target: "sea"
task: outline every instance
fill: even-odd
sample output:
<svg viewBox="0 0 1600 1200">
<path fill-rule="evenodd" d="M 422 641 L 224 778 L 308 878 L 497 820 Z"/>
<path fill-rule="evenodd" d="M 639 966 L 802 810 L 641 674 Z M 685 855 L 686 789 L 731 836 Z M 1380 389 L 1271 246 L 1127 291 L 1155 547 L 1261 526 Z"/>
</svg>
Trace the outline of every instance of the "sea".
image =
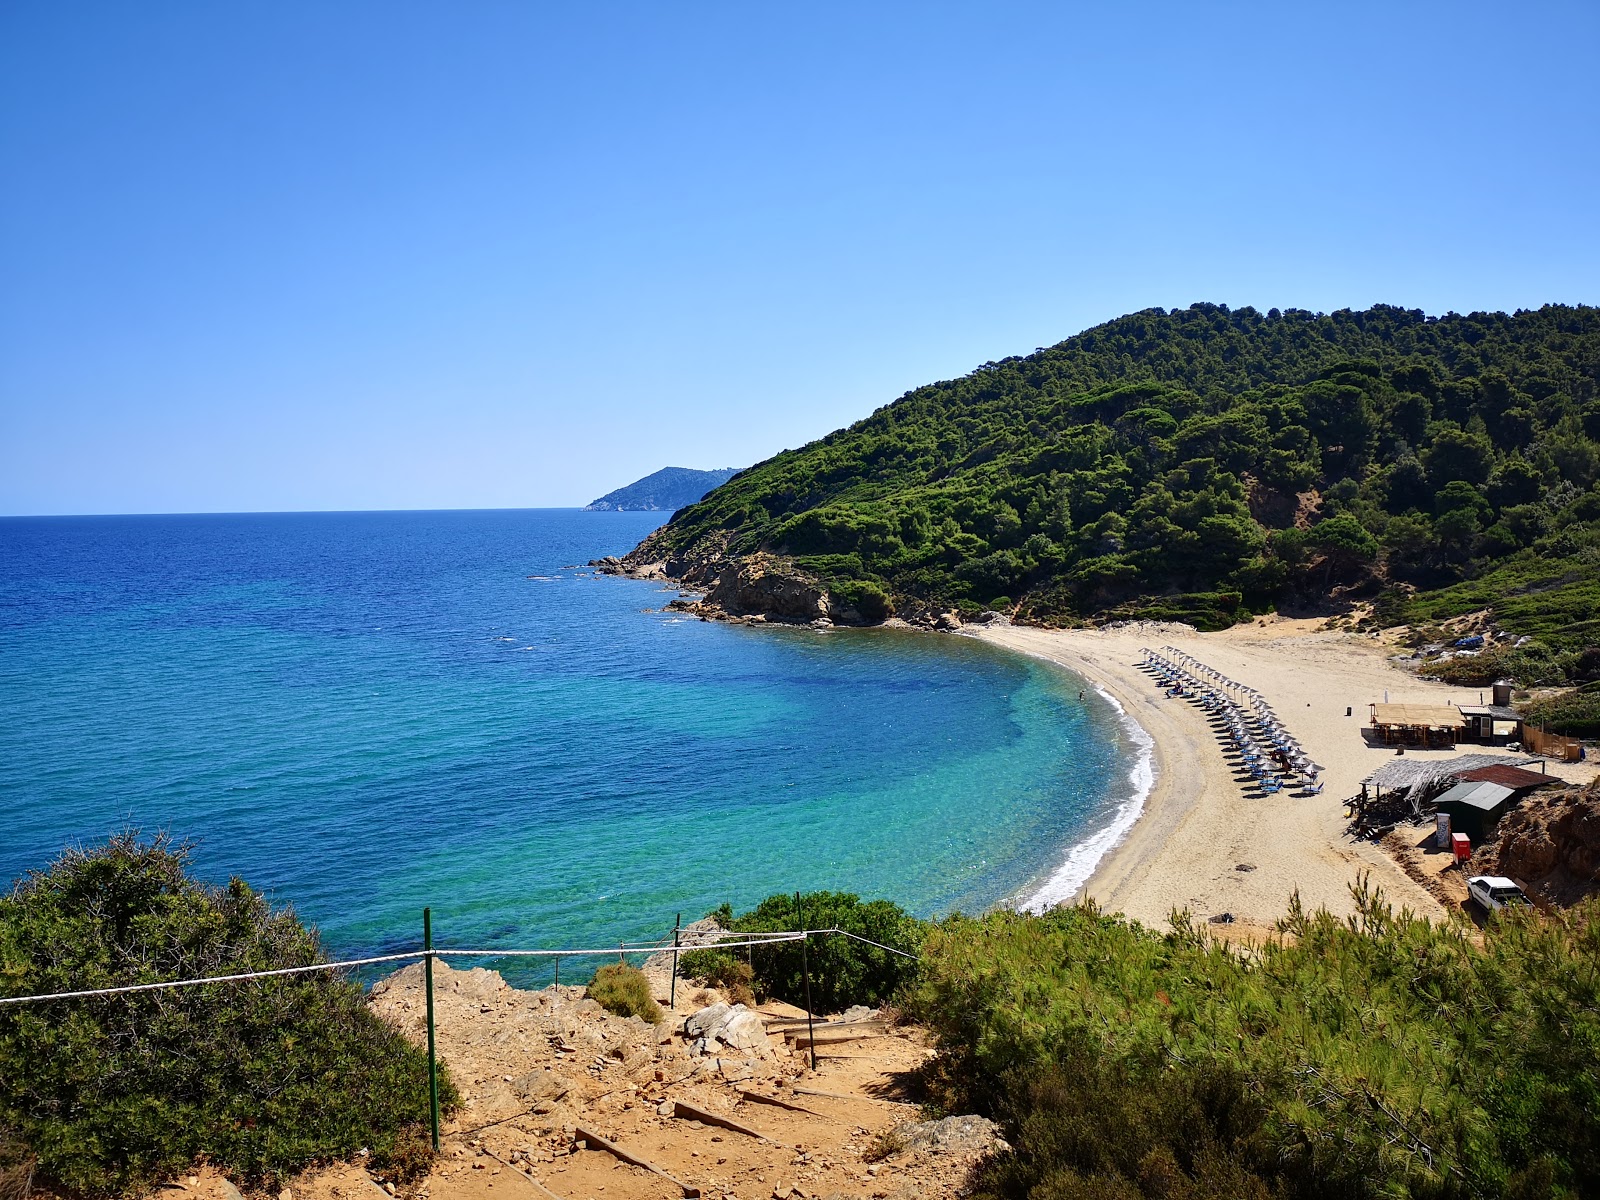
<svg viewBox="0 0 1600 1200">
<path fill-rule="evenodd" d="M 771 894 L 824 889 L 892 899 L 926 918 L 1006 904 L 1037 907 L 1072 895 L 1136 816 L 1150 783 L 1150 745 L 1107 696 L 1062 668 L 964 637 L 905 631 L 752 627 L 704 621 L 664 608 L 678 593 L 659 584 L 599 575 L 587 562 L 631 549 L 666 514 L 533 510 L 3 518 L 0 534 L 0 886 L 51 863 L 69 844 L 91 845 L 128 828 L 191 842 L 194 871 L 219 884 L 238 876 L 319 928 L 329 953 L 351 959 L 417 946 L 426 905 L 440 947 L 589 949 L 657 941 L 725 901 L 742 910 Z M 550 959 L 484 960 L 522 983 L 549 978 Z"/>
</svg>

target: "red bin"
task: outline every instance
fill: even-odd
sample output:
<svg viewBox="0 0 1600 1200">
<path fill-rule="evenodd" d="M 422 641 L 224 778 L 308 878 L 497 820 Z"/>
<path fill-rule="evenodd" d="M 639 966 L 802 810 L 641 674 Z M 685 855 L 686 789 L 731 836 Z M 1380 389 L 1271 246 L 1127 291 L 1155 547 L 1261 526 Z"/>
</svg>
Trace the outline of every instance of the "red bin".
<svg viewBox="0 0 1600 1200">
<path fill-rule="evenodd" d="M 1472 852 L 1469 837 L 1463 833 L 1452 833 L 1452 843 L 1454 858 L 1458 863 L 1470 858 Z"/>
</svg>

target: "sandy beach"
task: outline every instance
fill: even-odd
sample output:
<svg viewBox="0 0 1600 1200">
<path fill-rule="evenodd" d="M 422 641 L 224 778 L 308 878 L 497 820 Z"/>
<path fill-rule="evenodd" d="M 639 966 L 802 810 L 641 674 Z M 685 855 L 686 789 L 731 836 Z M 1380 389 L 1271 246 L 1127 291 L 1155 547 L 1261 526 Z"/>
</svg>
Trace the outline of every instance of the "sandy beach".
<svg viewBox="0 0 1600 1200">
<path fill-rule="evenodd" d="M 1101 860 L 1083 891 L 1105 909 L 1162 927 L 1173 908 L 1188 908 L 1200 919 L 1231 912 L 1241 933 L 1268 927 L 1282 915 L 1295 888 L 1308 908 L 1324 907 L 1341 916 L 1353 910 L 1348 886 L 1366 871 L 1394 902 L 1425 915 L 1443 915 L 1443 907 L 1376 845 L 1345 836 L 1344 802 L 1360 790 L 1360 781 L 1394 755 L 1392 750 L 1369 747 L 1361 735 L 1374 700 L 1476 703 L 1478 692 L 1417 679 L 1388 660 L 1395 647 L 1366 637 L 1323 629 L 1317 620 L 1270 619 L 1216 633 L 1173 632 L 1171 627 L 1057 631 L 1017 627 L 985 627 L 970 631 L 986 641 L 1058 663 L 1102 687 L 1155 741 L 1155 780 L 1142 814 L 1126 838 Z M 1261 692 L 1312 758 L 1324 767 L 1325 790 L 1314 798 L 1260 797 L 1237 783 L 1201 710 L 1182 699 L 1166 699 L 1149 675 L 1136 668 L 1143 649 L 1172 645 Z M 1550 768 L 1577 782 L 1593 777 L 1592 765 Z M 1457 751 L 1408 751 L 1429 758 L 1451 758 Z M 1488 747 L 1464 746 L 1460 752 L 1505 753 Z"/>
</svg>

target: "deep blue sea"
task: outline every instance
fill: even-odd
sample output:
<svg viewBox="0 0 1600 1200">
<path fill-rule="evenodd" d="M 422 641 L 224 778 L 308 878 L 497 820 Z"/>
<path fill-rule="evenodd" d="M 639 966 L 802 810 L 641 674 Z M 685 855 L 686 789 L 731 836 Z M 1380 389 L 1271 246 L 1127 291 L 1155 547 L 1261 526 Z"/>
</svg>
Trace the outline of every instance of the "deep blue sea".
<svg viewBox="0 0 1600 1200">
<path fill-rule="evenodd" d="M 727 900 L 744 907 L 773 892 L 827 888 L 895 899 L 923 916 L 1070 891 L 1089 866 L 1084 840 L 1106 843 L 1129 817 L 1138 739 L 1110 703 L 1059 669 L 964 638 L 904 632 L 754 628 L 708 623 L 661 610 L 675 594 L 650 583 L 596 576 L 579 563 L 629 549 L 661 521 L 661 514 L 517 510 L 0 519 L 0 884 L 47 863 L 70 841 L 92 842 L 129 825 L 198 840 L 197 870 L 218 882 L 237 874 L 320 927 L 332 953 L 352 957 L 415 944 L 423 905 L 432 905 L 438 944 L 555 947 L 649 940 Z"/>
</svg>

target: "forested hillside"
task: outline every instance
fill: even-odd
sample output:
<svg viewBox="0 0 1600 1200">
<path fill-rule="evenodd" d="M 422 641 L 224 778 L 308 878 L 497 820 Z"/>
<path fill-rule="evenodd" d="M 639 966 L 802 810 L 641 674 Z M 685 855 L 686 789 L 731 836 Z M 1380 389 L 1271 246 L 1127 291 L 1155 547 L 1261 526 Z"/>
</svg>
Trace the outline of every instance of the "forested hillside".
<svg viewBox="0 0 1600 1200">
<path fill-rule="evenodd" d="M 1354 597 L 1375 599 L 1386 620 L 1437 619 L 1491 604 L 1502 618 L 1564 653 L 1596 640 L 1600 584 L 1600 309 L 1585 307 L 1434 317 L 1390 306 L 1328 314 L 1203 305 L 1130 314 L 1031 355 L 986 363 L 965 377 L 916 389 L 852 426 L 752 467 L 676 517 L 632 556 L 708 567 L 762 550 L 786 558 L 869 617 L 951 606 L 1013 610 L 1020 618 L 1059 624 L 1111 613 L 1168 616 L 1214 627 L 1284 604 Z"/>
<path fill-rule="evenodd" d="M 703 470 L 675 467 L 667 467 L 605 495 L 585 506 L 585 511 L 638 511 L 675 510 L 696 502 L 736 473 L 737 468 Z"/>
</svg>

